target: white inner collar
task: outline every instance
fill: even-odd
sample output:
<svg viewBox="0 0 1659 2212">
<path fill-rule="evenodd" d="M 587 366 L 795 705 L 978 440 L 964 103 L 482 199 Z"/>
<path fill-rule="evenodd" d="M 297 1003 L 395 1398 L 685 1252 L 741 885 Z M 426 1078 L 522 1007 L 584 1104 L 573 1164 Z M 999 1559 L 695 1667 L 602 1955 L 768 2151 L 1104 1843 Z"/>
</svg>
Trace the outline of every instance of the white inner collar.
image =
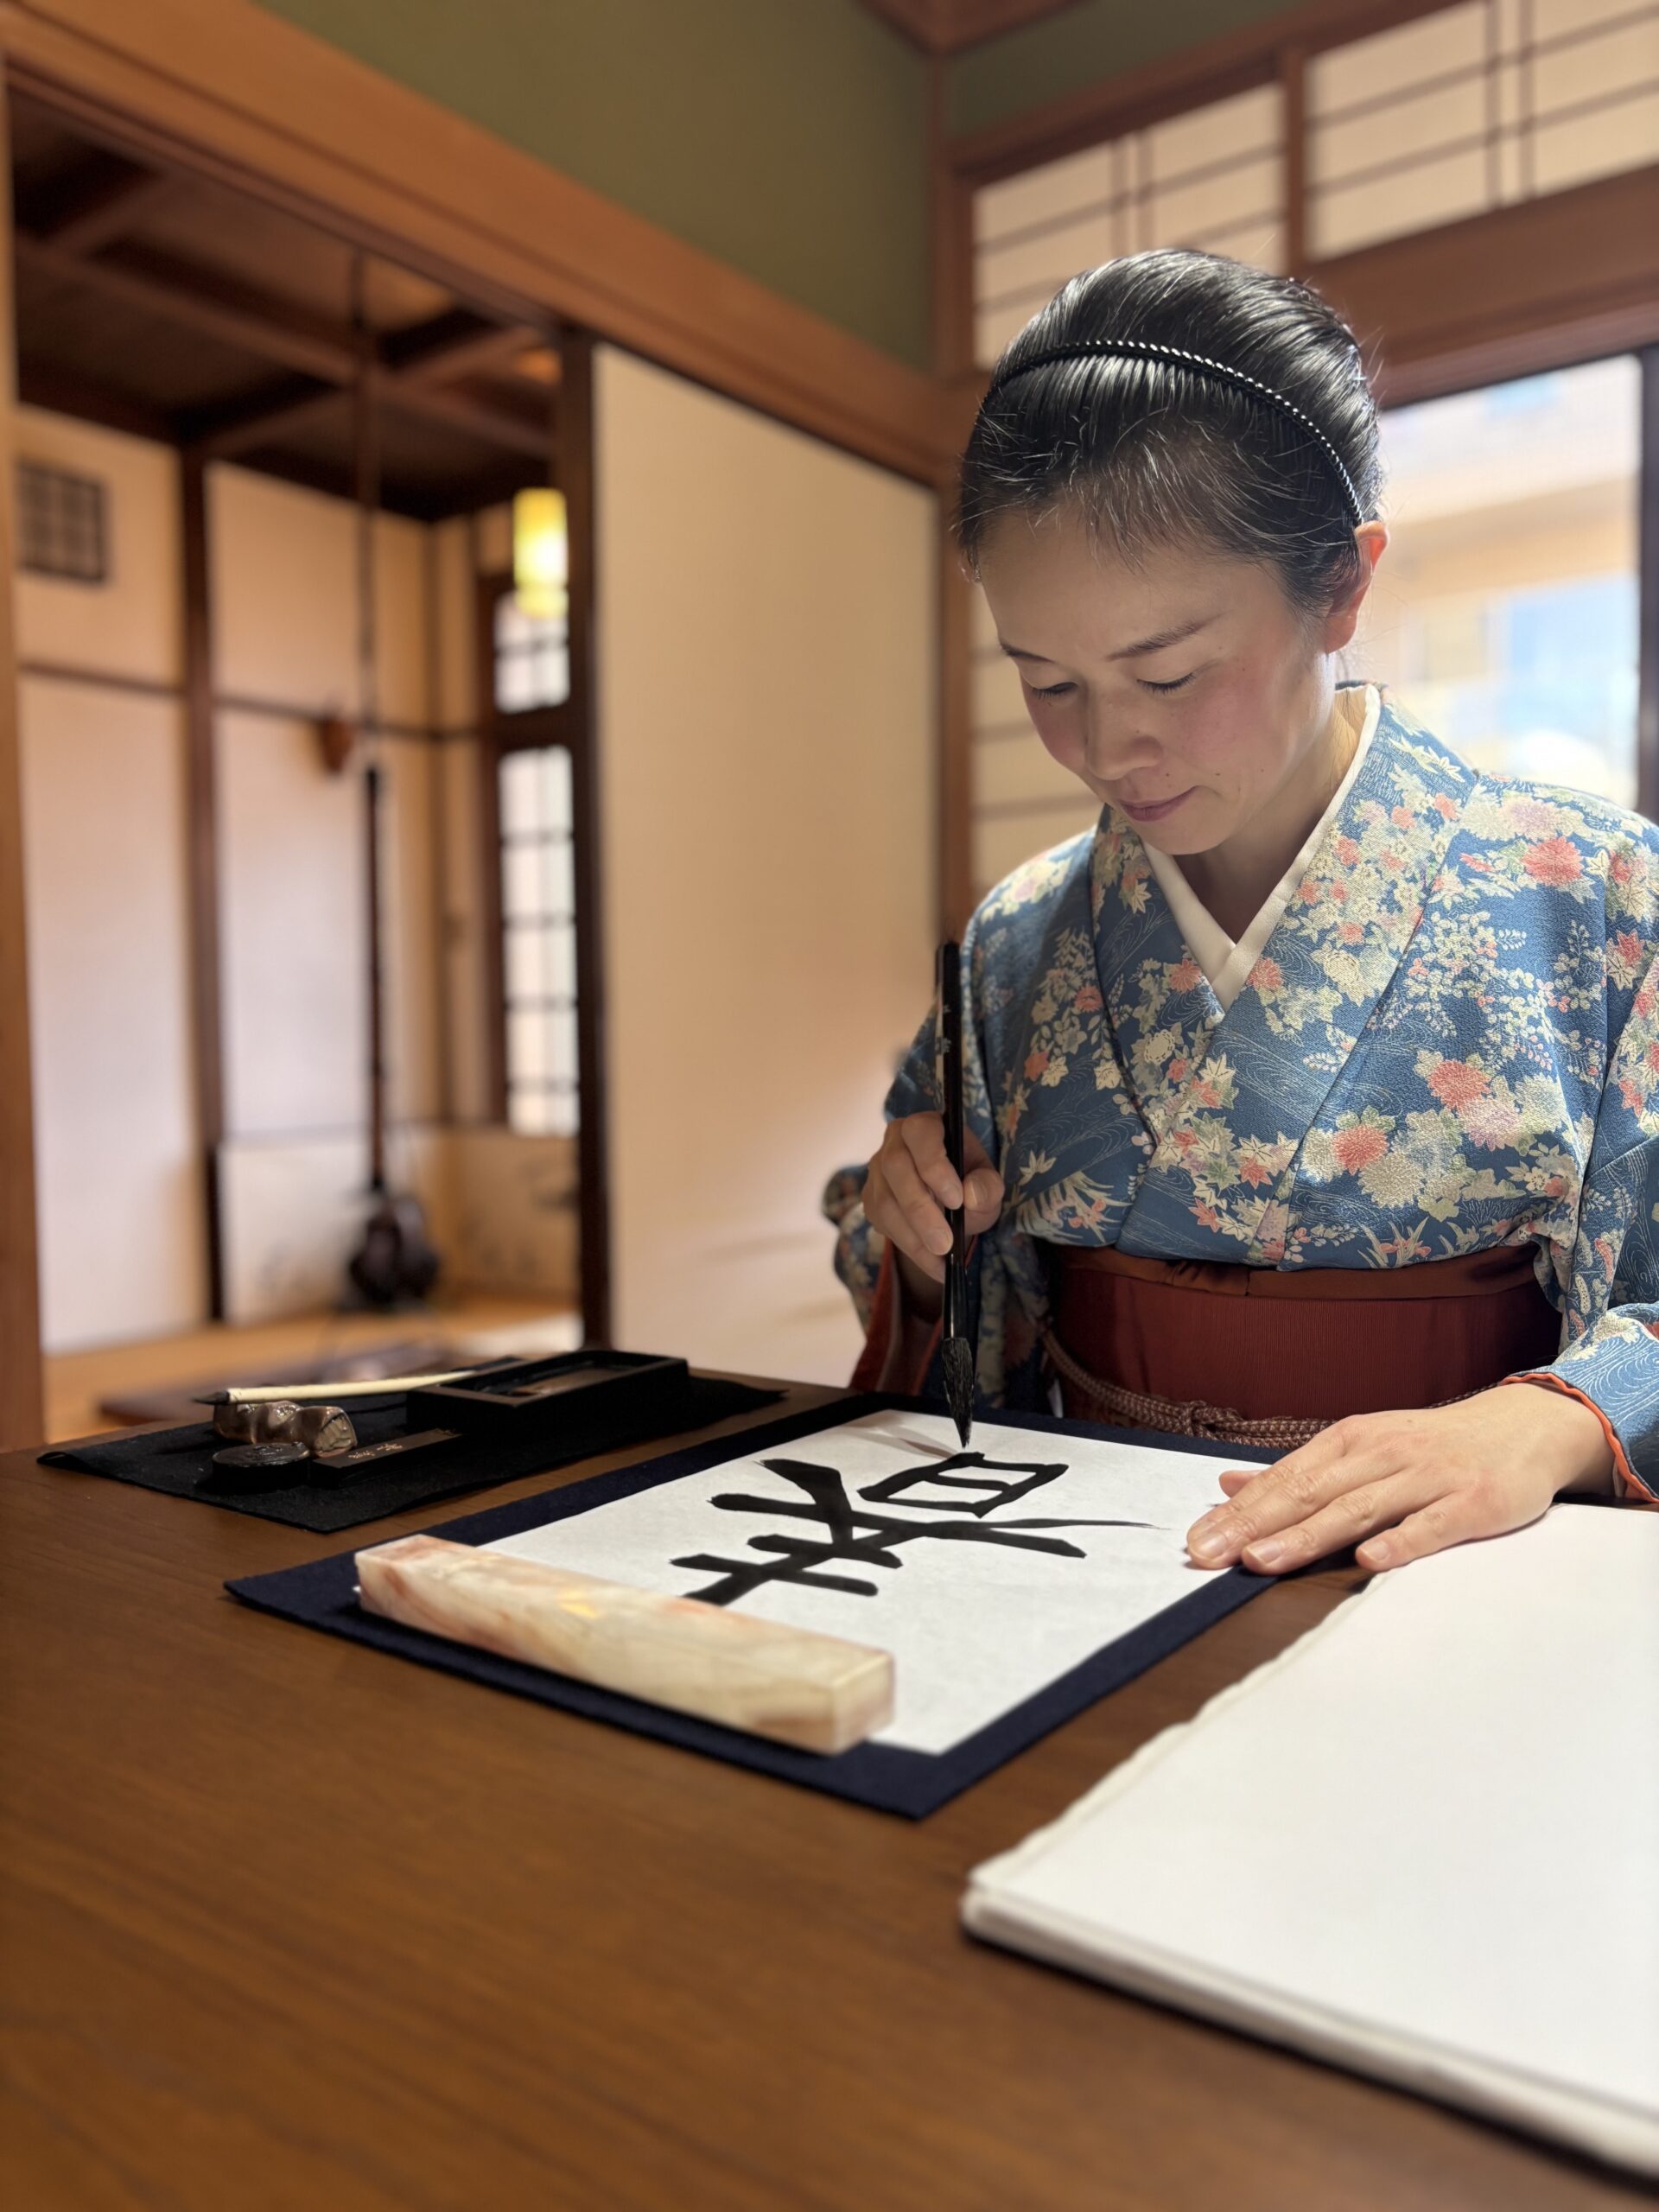
<svg viewBox="0 0 1659 2212">
<path fill-rule="evenodd" d="M 1147 861 L 1187 945 L 1210 983 L 1224 1013 L 1230 1009 L 1296 892 L 1316 849 L 1345 803 L 1373 740 L 1380 715 L 1381 696 L 1376 685 L 1338 690 L 1333 711 L 1358 726 L 1354 753 L 1341 783 L 1281 880 L 1240 938 L 1232 940 L 1201 902 L 1174 858 L 1146 846 Z"/>
</svg>

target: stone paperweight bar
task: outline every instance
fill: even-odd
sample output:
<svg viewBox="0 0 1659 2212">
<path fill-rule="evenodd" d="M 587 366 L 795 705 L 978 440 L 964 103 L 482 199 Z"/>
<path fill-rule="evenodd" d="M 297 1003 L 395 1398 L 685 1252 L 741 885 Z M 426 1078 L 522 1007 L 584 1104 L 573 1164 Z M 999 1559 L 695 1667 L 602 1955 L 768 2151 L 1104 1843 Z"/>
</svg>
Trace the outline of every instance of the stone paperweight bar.
<svg viewBox="0 0 1659 2212">
<path fill-rule="evenodd" d="M 843 1751 L 891 1720 L 894 1707 L 892 1655 L 868 1646 L 760 1619 L 698 1600 L 679 1598 L 429 1536 L 415 1535 L 356 1553 L 359 1599 L 364 1609 L 412 1627 L 797 1748 L 829 1755 Z"/>
</svg>

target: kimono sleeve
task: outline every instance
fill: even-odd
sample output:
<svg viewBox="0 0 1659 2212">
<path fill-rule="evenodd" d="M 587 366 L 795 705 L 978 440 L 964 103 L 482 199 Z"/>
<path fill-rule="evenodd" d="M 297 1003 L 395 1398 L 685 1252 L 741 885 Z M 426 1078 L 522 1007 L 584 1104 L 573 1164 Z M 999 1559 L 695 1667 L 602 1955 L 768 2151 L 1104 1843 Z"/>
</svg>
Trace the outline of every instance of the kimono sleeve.
<svg viewBox="0 0 1659 2212">
<path fill-rule="evenodd" d="M 1601 1418 L 1624 1491 L 1640 1498 L 1659 1501 L 1659 962 L 1644 979 L 1614 1052 L 1599 1107 L 1586 1175 L 1567 1291 L 1565 1348 L 1552 1365 L 1510 1379 L 1548 1383 L 1576 1397 Z"/>
</svg>

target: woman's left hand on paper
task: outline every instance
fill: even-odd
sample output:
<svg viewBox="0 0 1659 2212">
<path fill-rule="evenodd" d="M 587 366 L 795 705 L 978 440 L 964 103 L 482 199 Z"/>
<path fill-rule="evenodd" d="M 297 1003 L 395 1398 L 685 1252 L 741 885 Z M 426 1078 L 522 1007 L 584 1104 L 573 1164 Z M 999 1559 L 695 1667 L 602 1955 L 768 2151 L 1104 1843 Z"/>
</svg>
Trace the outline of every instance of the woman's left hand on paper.
<svg viewBox="0 0 1659 2212">
<path fill-rule="evenodd" d="M 1358 1564 L 1369 1572 L 1392 1568 L 1455 1543 L 1505 1533 L 1537 1518 L 1562 1491 L 1611 1489 L 1613 1459 L 1601 1421 L 1582 1402 L 1548 1385 L 1516 1384 L 1496 1387 L 1447 1407 L 1358 1415 L 1340 1421 L 1268 1469 L 1232 1471 L 1220 1478 L 1229 1502 L 1209 1510 L 1187 1532 L 1188 1552 L 1202 1566 L 1284 1574 L 1355 1545 Z"/>
</svg>

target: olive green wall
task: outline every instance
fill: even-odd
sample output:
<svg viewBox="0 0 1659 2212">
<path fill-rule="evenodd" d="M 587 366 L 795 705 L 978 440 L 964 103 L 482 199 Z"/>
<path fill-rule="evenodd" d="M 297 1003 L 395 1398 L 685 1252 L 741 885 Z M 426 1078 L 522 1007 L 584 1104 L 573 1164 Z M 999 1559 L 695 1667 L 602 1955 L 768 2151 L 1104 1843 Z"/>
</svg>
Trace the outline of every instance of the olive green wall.
<svg viewBox="0 0 1659 2212">
<path fill-rule="evenodd" d="M 928 346 L 925 65 L 919 54 L 855 0 L 263 0 L 274 11 L 895 355 L 925 365 Z"/>
<path fill-rule="evenodd" d="M 966 133 L 1285 11 L 1287 0 L 1084 0 L 1052 16 L 971 49 L 954 59 L 948 73 L 946 113 L 952 135 Z"/>
<path fill-rule="evenodd" d="M 858 0 L 262 0 L 266 7 L 898 357 L 921 366 L 928 360 L 926 63 Z M 967 132 L 1281 11 L 1280 0 L 1083 0 L 1057 16 L 957 55 L 946 68 L 946 111 L 952 133 Z"/>
</svg>

